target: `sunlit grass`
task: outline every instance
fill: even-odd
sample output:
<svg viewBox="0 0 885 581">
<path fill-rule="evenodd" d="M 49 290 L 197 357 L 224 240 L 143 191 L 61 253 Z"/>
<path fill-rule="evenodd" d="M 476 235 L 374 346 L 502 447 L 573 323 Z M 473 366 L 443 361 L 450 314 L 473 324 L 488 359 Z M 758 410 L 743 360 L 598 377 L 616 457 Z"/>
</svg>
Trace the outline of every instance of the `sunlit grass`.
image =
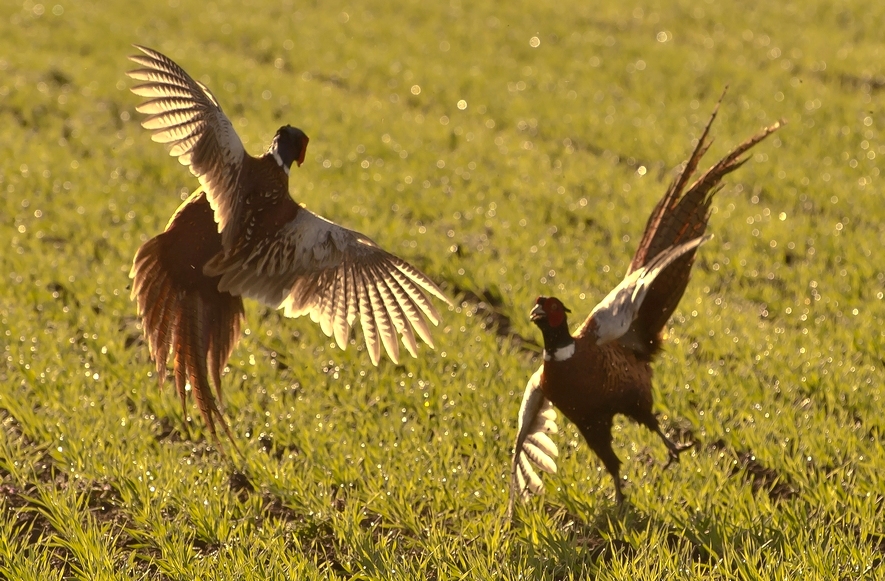
<svg viewBox="0 0 885 581">
<path fill-rule="evenodd" d="M 651 8 L 616 3 L 283 3 L 249 6 L 224 0 L 199 6 L 185 2 L 13 3 L 0 8 L 0 257 L 0 576 L 11 579 L 536 578 L 543 579 L 874 578 L 882 575 L 885 474 L 882 355 L 885 350 L 885 234 L 880 159 L 885 153 L 883 8 L 880 4 L 676 2 Z M 199 420 L 183 436 L 180 404 L 171 389 L 160 391 L 129 300 L 128 270 L 137 246 L 157 233 L 196 181 L 141 129 L 125 73 L 132 42 L 161 49 L 213 89 L 252 154 L 263 150 L 279 125 L 291 122 L 311 136 L 307 159 L 292 175 L 292 195 L 311 209 L 365 234 L 425 270 L 459 301 L 435 331 L 436 351 L 421 348 L 418 359 L 373 368 L 356 340 L 342 352 L 311 323 L 247 304 L 248 327 L 224 377 L 226 412 L 244 455 L 232 460 L 213 449 Z M 547 493 L 519 507 L 511 529 L 503 521 L 509 461 L 521 391 L 538 362 L 536 354 L 490 328 L 489 309 L 509 318 L 512 333 L 540 341 L 526 314 L 536 295 L 553 292 L 577 314 L 585 314 L 623 275 L 649 213 L 728 84 L 708 162 L 763 126 L 783 117 L 789 124 L 760 147 L 715 198 L 711 242 L 704 246 L 655 368 L 656 406 L 667 429 L 698 442 L 678 466 L 663 471 L 665 452 L 653 434 L 623 420 L 615 428 L 615 448 L 624 463 L 629 504 L 615 507 L 611 481 L 571 424 L 562 423 L 560 473 L 546 479 Z M 495 303 L 478 309 L 472 295 Z"/>
</svg>

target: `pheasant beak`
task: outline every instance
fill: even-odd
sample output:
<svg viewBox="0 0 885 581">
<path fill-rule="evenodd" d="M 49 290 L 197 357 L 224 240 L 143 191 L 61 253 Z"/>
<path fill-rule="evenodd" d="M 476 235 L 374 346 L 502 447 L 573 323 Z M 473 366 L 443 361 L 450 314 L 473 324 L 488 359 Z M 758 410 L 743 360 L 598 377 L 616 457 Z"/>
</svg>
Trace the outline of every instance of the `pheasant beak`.
<svg viewBox="0 0 885 581">
<path fill-rule="evenodd" d="M 305 135 L 303 139 L 301 152 L 298 158 L 296 160 L 298 168 L 303 164 L 306 155 L 306 151 L 309 140 L 309 138 Z"/>
<path fill-rule="evenodd" d="M 547 315 L 540 304 L 536 304 L 530 312 L 530 320 L 535 322 L 541 319 L 546 318 Z"/>
</svg>

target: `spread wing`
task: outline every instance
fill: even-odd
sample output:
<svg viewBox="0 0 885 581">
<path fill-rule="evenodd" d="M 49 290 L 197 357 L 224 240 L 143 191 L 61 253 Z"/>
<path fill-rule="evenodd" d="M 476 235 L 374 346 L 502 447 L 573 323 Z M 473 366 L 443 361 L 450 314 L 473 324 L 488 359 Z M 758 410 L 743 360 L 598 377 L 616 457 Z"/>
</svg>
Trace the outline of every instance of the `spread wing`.
<svg viewBox="0 0 885 581">
<path fill-rule="evenodd" d="M 629 273 L 619 285 L 614 289 L 597 305 L 576 335 L 582 337 L 591 332 L 595 333 L 596 343 L 601 344 L 620 339 L 625 338 L 628 347 L 633 348 L 631 338 L 625 336 L 640 312 L 649 291 L 657 277 L 681 257 L 694 250 L 701 244 L 709 240 L 713 235 L 706 235 L 665 250 L 639 268 Z"/>
<path fill-rule="evenodd" d="M 221 250 L 221 238 L 217 231 L 212 211 L 204 195 L 198 191 L 191 195 L 176 211 L 164 232 L 142 245 L 136 254 L 130 274 L 133 279 L 132 297 L 136 302 L 151 356 L 155 361 L 161 386 L 166 377 L 168 357 L 172 356 L 175 385 L 186 417 L 187 383 L 191 386 L 201 414 L 216 442 L 215 419 L 219 421 L 233 442 L 230 431 L 217 405 L 209 384 L 210 377 L 221 402 L 221 374 L 238 340 L 244 315 L 242 299 L 217 290 L 218 279 L 205 276 L 201 268 L 207 260 Z"/>
<path fill-rule="evenodd" d="M 178 65 L 163 54 L 148 48 L 135 45 L 143 54 L 128 57 L 142 67 L 127 73 L 131 78 L 145 82 L 131 88 L 132 92 L 148 99 L 136 108 L 140 112 L 148 115 L 141 124 L 153 132 L 152 140 L 169 145 L 171 154 L 190 169 L 204 187 L 209 202 L 214 210 L 219 232 L 223 232 L 225 247 L 234 239 L 239 213 L 239 200 L 234 194 L 245 153 L 245 149 L 232 124 L 209 89 L 191 77 Z M 226 229 L 229 223 L 233 228 Z"/>
<path fill-rule="evenodd" d="M 719 108 L 718 102 L 709 121 L 698 141 L 696 147 L 663 197 L 658 203 L 649 218 L 641 241 L 628 271 L 628 275 L 641 269 L 667 249 L 704 235 L 707 225 L 712 197 L 722 186 L 721 181 L 725 176 L 741 167 L 749 158 L 741 158 L 746 152 L 779 128 L 784 122 L 776 123 L 765 128 L 739 145 L 704 173 L 688 188 L 689 181 L 710 145 L 709 132 Z M 660 333 L 681 299 L 689 280 L 695 252 L 687 252 L 668 268 L 665 276 L 658 277 L 649 290 L 631 331 L 638 353 L 649 357 L 657 351 Z"/>
<path fill-rule="evenodd" d="M 382 343 L 393 362 L 399 361 L 398 333 L 410 355 L 416 356 L 416 335 L 433 348 L 427 320 L 437 326 L 440 317 L 428 295 L 449 303 L 438 287 L 424 274 L 403 260 L 383 250 L 362 234 L 339 226 L 300 207 L 295 217 L 274 235 L 238 252 L 221 253 L 207 264 L 204 271 L 208 276 L 220 276 L 219 290 L 255 299 L 274 308 L 283 308 L 287 317 L 309 315 L 343 350 L 358 316 L 372 363 L 378 365 Z"/>
<path fill-rule="evenodd" d="M 527 383 L 519 413 L 518 433 L 515 446 L 511 471 L 511 486 L 507 514 L 507 519 L 511 517 L 516 497 L 527 498 L 530 493 L 539 494 L 543 489 L 543 484 L 535 468 L 548 473 L 555 473 L 557 469 L 555 460 L 558 455 L 558 448 L 548 434 L 556 434 L 558 430 L 555 420 L 556 413 L 550 401 L 545 398 L 541 387 L 542 367 L 535 372 Z"/>
</svg>

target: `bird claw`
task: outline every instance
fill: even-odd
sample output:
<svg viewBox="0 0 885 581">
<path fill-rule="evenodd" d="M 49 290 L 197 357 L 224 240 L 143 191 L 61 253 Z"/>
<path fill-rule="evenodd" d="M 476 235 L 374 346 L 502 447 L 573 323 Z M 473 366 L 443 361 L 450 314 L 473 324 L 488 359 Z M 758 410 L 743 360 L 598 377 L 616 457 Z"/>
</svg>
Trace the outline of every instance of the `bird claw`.
<svg viewBox="0 0 885 581">
<path fill-rule="evenodd" d="M 668 445 L 668 460 L 664 467 L 665 471 L 672 463 L 679 463 L 679 456 L 684 452 L 693 447 L 695 443 L 681 444 L 676 444 L 671 442 Z"/>
</svg>

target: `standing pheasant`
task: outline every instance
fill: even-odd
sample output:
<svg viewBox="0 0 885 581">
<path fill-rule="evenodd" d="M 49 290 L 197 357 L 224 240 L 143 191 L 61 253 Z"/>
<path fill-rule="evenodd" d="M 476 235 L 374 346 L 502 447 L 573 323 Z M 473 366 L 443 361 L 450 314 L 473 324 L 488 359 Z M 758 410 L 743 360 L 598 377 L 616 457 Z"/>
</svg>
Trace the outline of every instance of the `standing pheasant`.
<svg viewBox="0 0 885 581">
<path fill-rule="evenodd" d="M 127 74 L 142 83 L 131 90 L 147 100 L 136 108 L 149 116 L 141 124 L 200 180 L 201 187 L 182 204 L 163 233 L 145 243 L 137 252 L 130 275 L 134 280 L 132 291 L 161 383 L 166 375 L 166 359 L 172 354 L 176 387 L 184 407 L 187 383 L 192 387 L 200 412 L 216 442 L 215 419 L 231 434 L 208 384 L 211 377 L 220 400 L 220 375 L 238 339 L 244 315 L 242 297 L 255 299 L 273 308 L 282 308 L 286 317 L 310 316 L 343 350 L 359 317 L 371 363 L 378 365 L 382 344 L 393 362 L 399 361 L 399 336 L 412 357 L 417 353 L 416 336 L 433 348 L 428 322 L 437 325 L 440 317 L 430 297 L 449 303 L 439 288 L 427 276 L 403 260 L 383 250 L 363 234 L 339 226 L 298 205 L 289 195 L 290 166 L 303 163 L 309 138 L 299 129 L 287 125 L 279 128 L 268 150 L 259 157 L 249 155 L 214 95 L 169 58 L 152 49 L 136 46 L 143 54 L 129 58 L 141 67 Z"/>
<path fill-rule="evenodd" d="M 544 488 L 535 468 L 551 473 L 556 471 L 557 447 L 549 435 L 557 432 L 555 407 L 573 422 L 614 479 L 616 500 L 620 504 L 624 499 L 619 473 L 620 461 L 612 448 L 611 422 L 616 414 L 626 415 L 656 433 L 667 447 L 670 461 L 678 461 L 679 454 L 690 446 L 677 445 L 663 433 L 653 412 L 651 363 L 661 347 L 661 332 L 684 293 L 698 246 L 711 237 L 705 234 L 712 196 L 719 190 L 722 178 L 748 161 L 742 155 L 781 126 L 779 122 L 765 128 L 738 146 L 704 173 L 686 190 L 689 180 L 709 146 L 708 133 L 718 110 L 718 103 L 690 158 L 650 216 L 642 240 L 623 281 L 598 304 L 574 335 L 570 334 L 567 317 L 568 310 L 558 298 L 538 297 L 530 318 L 541 330 L 544 341 L 543 364 L 527 383 L 519 413 L 519 425 L 511 471 L 511 492 L 507 514 L 511 517 L 515 497 L 539 492 Z"/>
</svg>

